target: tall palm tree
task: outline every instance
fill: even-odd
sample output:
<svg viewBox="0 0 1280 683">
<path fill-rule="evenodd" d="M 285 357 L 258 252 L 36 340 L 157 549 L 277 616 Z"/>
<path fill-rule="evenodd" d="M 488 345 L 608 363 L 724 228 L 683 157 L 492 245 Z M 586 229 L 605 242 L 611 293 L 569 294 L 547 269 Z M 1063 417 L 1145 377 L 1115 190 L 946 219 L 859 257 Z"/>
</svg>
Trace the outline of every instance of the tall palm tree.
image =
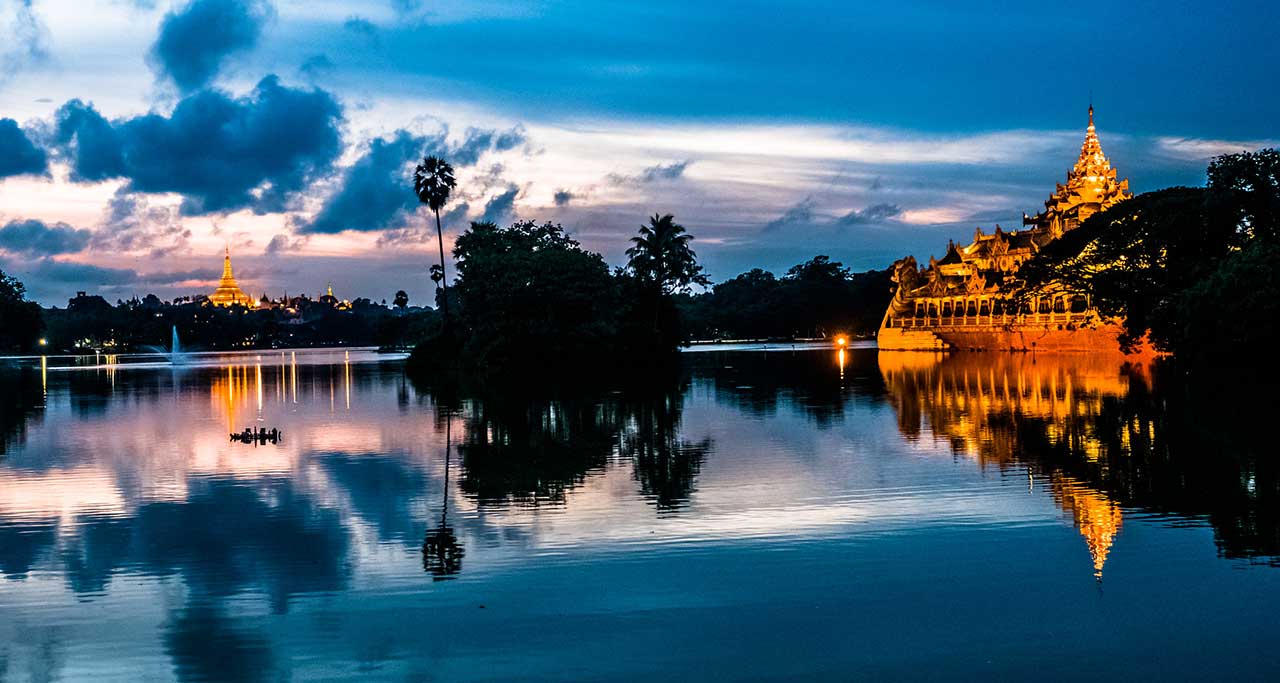
<svg viewBox="0 0 1280 683">
<path fill-rule="evenodd" d="M 660 215 L 654 214 L 647 225 L 643 225 L 636 236 L 631 239 L 633 245 L 625 251 L 629 259 L 627 267 L 648 289 L 653 309 L 653 323 L 655 335 L 662 339 L 661 314 L 668 298 L 677 292 L 685 292 L 694 284 L 707 285 L 710 281 L 704 274 L 689 243 L 692 239 L 683 226 L 676 223 L 672 214 Z"/>
<path fill-rule="evenodd" d="M 448 328 L 448 296 L 440 210 L 447 202 L 456 183 L 452 166 L 446 160 L 433 156 L 428 156 L 415 168 L 414 179 L 414 188 L 420 202 L 427 205 L 434 213 L 436 222 L 440 257 L 439 273 L 433 272 L 432 277 L 442 289 L 442 301 L 443 325 Z"/>
<path fill-rule="evenodd" d="M 631 239 L 633 246 L 627 249 L 626 254 L 629 258 L 628 266 L 639 278 L 648 283 L 659 296 L 666 296 L 686 290 L 693 284 L 708 284 L 709 280 L 702 272 L 702 267 L 697 263 L 696 254 L 688 245 L 692 238 L 683 226 L 675 223 L 672 214 L 660 215 L 654 214 L 647 225 L 641 227 L 637 236 Z"/>
</svg>

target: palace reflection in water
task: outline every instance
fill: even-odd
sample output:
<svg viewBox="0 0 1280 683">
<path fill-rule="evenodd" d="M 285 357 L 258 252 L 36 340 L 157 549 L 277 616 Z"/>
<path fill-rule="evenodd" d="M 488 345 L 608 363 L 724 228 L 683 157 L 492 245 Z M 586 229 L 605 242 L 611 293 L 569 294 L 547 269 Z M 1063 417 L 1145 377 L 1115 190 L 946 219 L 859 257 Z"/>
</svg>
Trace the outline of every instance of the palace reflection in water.
<svg viewBox="0 0 1280 683">
<path fill-rule="evenodd" d="M 1230 618 L 1218 651 L 1235 657 L 1226 670 L 1188 646 L 1161 665 L 1175 672 L 1257 673 L 1280 663 L 1261 643 L 1275 637 L 1280 535 L 1272 433 L 1206 406 L 1154 368 L 1076 356 L 884 354 L 855 350 L 690 353 L 673 376 L 609 391 L 523 395 L 414 385 L 397 362 L 360 349 L 204 356 L 185 368 L 101 358 L 77 365 L 58 359 L 4 371 L 5 400 L 0 411 L 0 609 L 0 669 L 16 678 L 149 677 L 209 680 L 328 676 L 557 679 L 699 674 L 709 665 L 724 679 L 910 672 L 927 665 L 961 673 L 1037 671 L 1062 678 L 1080 671 L 1042 665 L 1087 643 L 1105 652 L 1111 671 L 1151 671 L 1142 653 L 1157 630 L 1163 643 L 1194 642 L 1204 630 L 1205 605 Z M 280 444 L 234 444 L 228 434 L 256 425 L 282 429 Z M 982 643 L 956 649 L 945 634 L 963 630 Z"/>
</svg>

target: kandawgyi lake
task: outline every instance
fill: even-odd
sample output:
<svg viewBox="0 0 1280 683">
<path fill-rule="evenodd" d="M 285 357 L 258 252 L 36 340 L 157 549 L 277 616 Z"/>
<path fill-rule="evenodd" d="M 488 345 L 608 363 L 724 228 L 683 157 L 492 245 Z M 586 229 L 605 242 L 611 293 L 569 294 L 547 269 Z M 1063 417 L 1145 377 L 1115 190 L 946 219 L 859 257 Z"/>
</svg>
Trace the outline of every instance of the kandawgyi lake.
<svg viewBox="0 0 1280 683">
<path fill-rule="evenodd" d="M 897 678 L 1268 678 L 1280 669 L 1280 482 L 1266 405 L 1242 393 L 1207 395 L 1148 365 L 1078 355 L 898 353 L 824 347 L 685 352 L 678 372 L 641 385 L 577 392 L 441 390 L 407 380 L 401 358 L 353 348 L 195 355 L 177 365 L 153 356 L 5 360 L 0 445 L 0 680 L 264 680 L 353 677 L 370 680 L 715 680 Z M 243 428 L 279 428 L 278 443 L 230 441 Z"/>
</svg>

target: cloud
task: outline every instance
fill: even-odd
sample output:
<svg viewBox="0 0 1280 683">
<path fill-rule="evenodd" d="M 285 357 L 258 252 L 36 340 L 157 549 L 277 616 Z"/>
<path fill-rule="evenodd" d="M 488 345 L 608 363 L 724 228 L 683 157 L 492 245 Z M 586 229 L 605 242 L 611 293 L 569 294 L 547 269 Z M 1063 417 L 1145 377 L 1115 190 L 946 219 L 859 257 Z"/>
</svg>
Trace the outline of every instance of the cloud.
<svg viewBox="0 0 1280 683">
<path fill-rule="evenodd" d="M 780 216 L 765 224 L 763 230 L 767 232 L 794 225 L 808 224 L 813 222 L 816 203 L 811 197 L 806 197 L 804 200 L 789 208 Z"/>
<path fill-rule="evenodd" d="M 576 197 L 574 193 L 567 189 L 557 189 L 553 196 L 554 204 L 560 207 L 567 206 Z"/>
<path fill-rule="evenodd" d="M 0 81 L 16 73 L 29 66 L 46 61 L 49 55 L 47 45 L 48 31 L 40 17 L 34 10 L 32 0 L 18 0 L 14 7 L 13 16 L 7 27 L 0 28 L 0 35 L 6 35 L 5 48 L 0 54 Z"/>
<path fill-rule="evenodd" d="M 902 215 L 904 210 L 896 204 L 884 203 L 876 203 L 859 210 L 853 210 L 837 219 L 835 224 L 844 226 L 871 224 L 878 224 Z"/>
<path fill-rule="evenodd" d="M 664 165 L 657 165 L 643 169 L 640 177 L 642 182 L 652 182 L 658 180 L 673 180 L 682 177 L 686 169 L 692 162 L 687 160 Z"/>
<path fill-rule="evenodd" d="M 303 239 L 291 239 L 289 235 L 281 233 L 273 236 L 264 250 L 264 255 L 272 256 L 298 249 L 305 240 Z"/>
<path fill-rule="evenodd" d="M 308 79 L 313 80 L 330 72 L 335 69 L 335 65 L 326 54 L 315 54 L 305 60 L 299 67 L 299 74 Z"/>
<path fill-rule="evenodd" d="M 11 176 L 29 174 L 38 175 L 47 174 L 47 155 L 43 150 L 35 145 L 13 119 L 0 118 L 0 178 Z"/>
<path fill-rule="evenodd" d="M 342 25 L 344 29 L 356 35 L 363 37 L 368 40 L 371 44 L 376 45 L 379 43 L 379 34 L 377 26 L 367 19 L 353 15 L 347 18 Z"/>
<path fill-rule="evenodd" d="M 411 227 L 400 226 L 420 203 L 412 190 L 412 167 L 425 156 L 435 154 L 450 160 L 457 169 L 473 166 L 488 151 L 506 151 L 524 143 L 526 139 L 523 127 L 517 126 L 505 131 L 469 128 L 461 141 L 453 145 L 447 144 L 447 128 L 431 135 L 417 135 L 402 129 L 395 132 L 390 138 L 373 138 L 364 154 L 342 175 L 338 189 L 327 198 L 312 220 L 302 223 L 297 230 L 301 233 L 332 234 L 347 231 L 371 232 L 395 228 L 402 231 L 388 238 L 392 241 L 413 241 L 416 231 Z M 487 174 L 475 179 L 480 186 L 487 187 L 501 180 L 502 165 L 494 165 Z"/>
<path fill-rule="evenodd" d="M 1186 138 L 1165 136 L 1155 139 L 1155 152 L 1175 159 L 1205 163 L 1213 157 L 1280 146 L 1280 139 L 1230 140 Z"/>
<path fill-rule="evenodd" d="M 510 185 L 507 190 L 493 197 L 485 204 L 480 221 L 500 224 L 511 214 L 514 207 L 514 202 L 519 192 L 519 188 L 514 185 Z"/>
<path fill-rule="evenodd" d="M 667 164 L 660 164 L 644 168 L 638 175 L 625 175 L 614 173 L 609 174 L 607 178 L 612 184 L 619 185 L 675 180 L 681 178 L 688 167 L 692 163 L 691 159 Z"/>
<path fill-rule="evenodd" d="M 495 130 L 468 128 L 462 142 L 452 148 L 448 153 L 451 163 L 457 166 L 467 166 L 474 165 L 482 155 L 490 150 L 500 152 L 510 150 L 526 142 L 527 138 L 524 128 L 518 125 L 509 130 L 500 132 Z"/>
<path fill-rule="evenodd" d="M 384 231 L 377 240 L 377 246 L 381 247 L 392 246 L 400 244 L 413 244 L 436 240 L 437 236 L 434 225 L 434 221 L 422 221 L 417 224 L 398 229 Z M 448 231 L 460 223 L 465 222 L 470 211 L 470 204 L 466 202 L 460 202 L 441 215 L 441 224 L 444 231 Z"/>
<path fill-rule="evenodd" d="M 376 138 L 370 142 L 367 151 L 345 172 L 338 190 L 328 198 L 312 220 L 302 225 L 298 232 L 332 234 L 349 230 L 366 232 L 381 230 L 402 219 L 419 204 L 412 185 L 412 166 L 426 154 L 438 151 L 444 146 L 443 134 L 432 137 L 415 135 L 400 129 L 391 138 Z"/>
<path fill-rule="evenodd" d="M 163 76 L 173 81 L 183 93 L 203 88 L 214 79 L 230 56 L 253 48 L 258 42 L 264 25 L 272 15 L 272 7 L 264 0 L 193 0 L 184 6 L 166 14 L 161 24 L 159 35 L 151 50 L 151 58 Z"/>
<path fill-rule="evenodd" d="M 56 118 L 55 146 L 71 163 L 73 180 L 98 181 L 120 177 L 128 179 L 130 192 L 172 193 L 183 194 L 182 214 L 194 215 L 251 208 L 258 214 L 286 210 L 289 199 L 314 179 L 328 174 L 341 149 L 340 129 L 344 111 L 332 95 L 321 89 L 295 89 L 282 85 L 276 76 L 268 76 L 246 97 L 233 98 L 217 90 L 202 90 L 181 99 L 168 117 L 156 113 L 109 122 L 90 105 L 74 99 L 59 109 Z"/>
<path fill-rule="evenodd" d="M 150 273 L 141 273 L 136 275 L 136 282 L 141 284 L 162 285 L 170 285 L 185 282 L 207 282 L 219 280 L 221 276 L 221 270 L 213 268 L 196 268 L 196 269 L 173 271 L 165 271 Z"/>
<path fill-rule="evenodd" d="M 38 260 L 30 271 L 31 279 L 51 283 L 68 283 L 83 288 L 98 286 L 106 288 L 140 285 L 171 285 L 186 282 L 210 282 L 218 279 L 221 274 L 220 269 L 211 268 L 145 273 L 140 273 L 133 269 L 109 267 L 45 257 Z"/>
<path fill-rule="evenodd" d="M 391 0 L 391 4 L 397 13 L 404 14 L 415 12 L 423 7 L 423 0 Z"/>
<path fill-rule="evenodd" d="M 0 229 L 0 249 L 15 254 L 23 254 L 31 256 L 45 256 L 81 252 L 88 246 L 92 233 L 86 229 L 78 229 L 61 222 L 50 225 L 36 219 L 10 221 Z"/>
<path fill-rule="evenodd" d="M 95 250 L 119 252 L 149 251 L 152 258 L 161 257 L 185 248 L 192 233 L 181 224 L 177 209 L 173 207 L 151 205 L 145 196 L 130 193 L 121 187 L 108 202 L 104 219 L 93 235 L 91 243 Z"/>
<path fill-rule="evenodd" d="M 39 260 L 32 272 L 36 279 L 48 282 L 69 283 L 84 287 L 93 285 L 104 286 L 123 285 L 135 282 L 138 277 L 136 271 L 75 262 L 61 261 L 49 258 Z"/>
<path fill-rule="evenodd" d="M 65 103 L 55 114 L 54 145 L 70 162 L 70 179 L 77 182 L 97 182 L 125 175 L 124 148 L 119 132 L 90 104 L 86 104 L 77 98 Z"/>
</svg>

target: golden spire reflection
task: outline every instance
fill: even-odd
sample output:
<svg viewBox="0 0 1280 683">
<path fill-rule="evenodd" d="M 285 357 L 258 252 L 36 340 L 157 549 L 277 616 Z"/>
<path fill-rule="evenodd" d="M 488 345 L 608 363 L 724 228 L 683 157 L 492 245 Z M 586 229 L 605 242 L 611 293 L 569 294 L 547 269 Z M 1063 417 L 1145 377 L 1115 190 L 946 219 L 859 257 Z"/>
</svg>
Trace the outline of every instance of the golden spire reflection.
<svg viewBox="0 0 1280 683">
<path fill-rule="evenodd" d="M 1075 526 L 1085 541 L 1092 559 L 1095 578 L 1100 581 L 1109 551 L 1122 525 L 1123 516 L 1120 506 L 1105 496 L 1068 477 L 1056 477 L 1051 485 L 1054 496 L 1062 509 L 1072 514 Z"/>
<path fill-rule="evenodd" d="M 1080 464 L 1099 463 L 1109 445 L 1097 428 L 1105 402 L 1126 396 L 1132 379 L 1146 381 L 1146 365 L 1131 365 L 1110 357 L 1078 355 L 962 354 L 945 355 L 925 352 L 879 353 L 879 367 L 898 415 L 900 431 L 911 441 L 926 435 L 977 461 L 983 467 L 1026 467 L 1030 478 L 1033 470 L 1048 481 L 1048 489 L 1058 507 L 1071 514 L 1074 527 L 1084 539 L 1090 553 L 1095 577 L 1101 579 L 1103 567 L 1122 524 L 1123 510 L 1109 495 L 1062 471 L 1060 462 L 1038 460 L 1047 447 L 1060 455 L 1066 452 Z"/>
</svg>

